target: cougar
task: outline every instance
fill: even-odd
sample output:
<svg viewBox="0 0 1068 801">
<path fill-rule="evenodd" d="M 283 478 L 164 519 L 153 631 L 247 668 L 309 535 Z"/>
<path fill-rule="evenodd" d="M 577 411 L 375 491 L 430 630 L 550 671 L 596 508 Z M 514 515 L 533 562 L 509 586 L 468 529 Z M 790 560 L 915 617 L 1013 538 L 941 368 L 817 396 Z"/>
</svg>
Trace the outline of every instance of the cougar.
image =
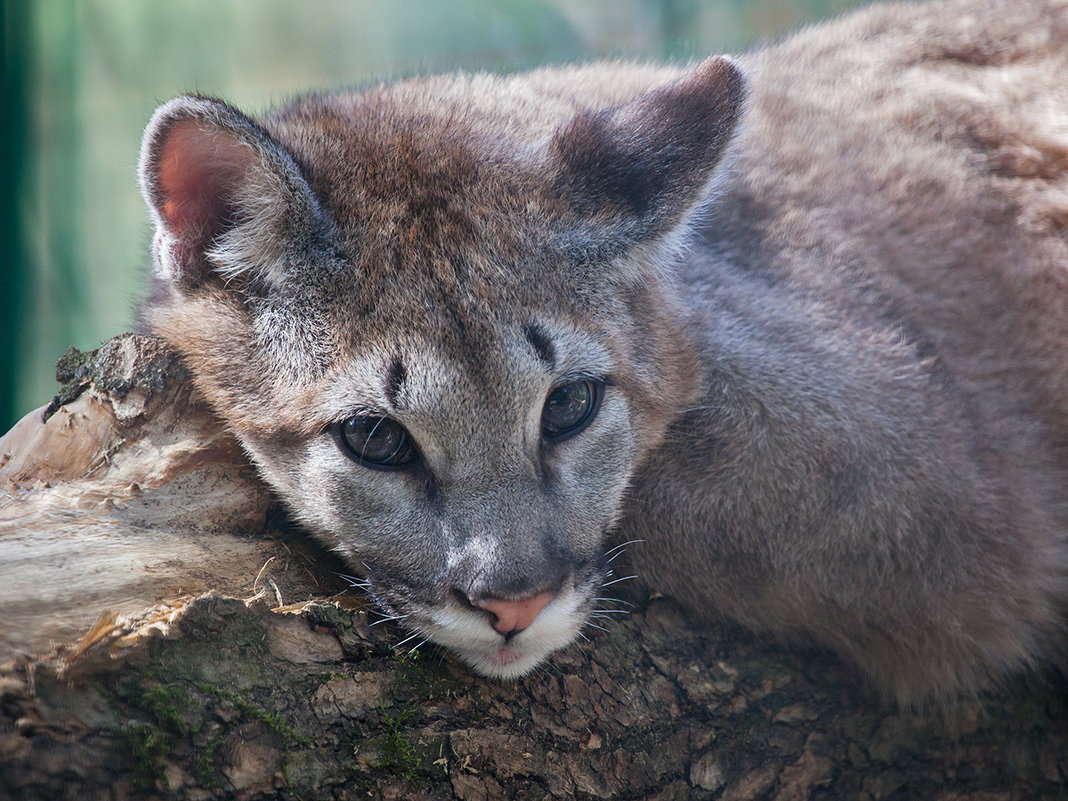
<svg viewBox="0 0 1068 801">
<path fill-rule="evenodd" d="M 352 565 L 381 609 L 490 677 L 519 677 L 574 640 L 631 571 L 647 589 L 676 598 L 697 622 L 729 620 L 780 639 L 827 646 L 858 666 L 880 692 L 903 702 L 975 692 L 1011 672 L 1064 656 L 1068 581 L 1068 4 L 1059 0 L 876 6 L 739 57 L 714 57 L 689 67 L 611 62 L 543 69 L 510 77 L 461 73 L 303 96 L 257 120 L 212 97 L 180 96 L 159 108 L 144 133 L 139 179 L 155 225 L 153 289 L 143 317 L 185 357 L 198 386 L 299 520 Z"/>
</svg>

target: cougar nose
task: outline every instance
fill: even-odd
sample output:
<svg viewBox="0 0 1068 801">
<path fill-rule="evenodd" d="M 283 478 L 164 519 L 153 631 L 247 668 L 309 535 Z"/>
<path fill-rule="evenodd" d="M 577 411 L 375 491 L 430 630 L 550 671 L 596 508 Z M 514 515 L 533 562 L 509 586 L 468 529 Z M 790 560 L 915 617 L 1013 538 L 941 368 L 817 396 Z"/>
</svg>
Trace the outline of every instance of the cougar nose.
<svg viewBox="0 0 1068 801">
<path fill-rule="evenodd" d="M 492 598 L 480 599 L 473 602 L 474 606 L 486 610 L 495 616 L 491 626 L 499 633 L 508 637 L 512 636 L 529 627 L 536 617 L 555 597 L 555 593 L 546 591 L 525 599 L 517 600 L 504 600 Z"/>
</svg>

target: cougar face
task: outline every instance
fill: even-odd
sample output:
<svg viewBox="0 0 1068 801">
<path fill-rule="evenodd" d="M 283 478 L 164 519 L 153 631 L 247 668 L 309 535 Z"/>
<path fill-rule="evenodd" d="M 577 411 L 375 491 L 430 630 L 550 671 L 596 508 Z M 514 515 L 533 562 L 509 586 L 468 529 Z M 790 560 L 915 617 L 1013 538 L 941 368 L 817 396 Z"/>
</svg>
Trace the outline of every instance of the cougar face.
<svg viewBox="0 0 1068 801">
<path fill-rule="evenodd" d="M 622 495 L 640 450 L 625 392 L 611 383 L 617 364 L 608 347 L 583 332 L 544 319 L 498 326 L 505 336 L 485 337 L 478 362 L 445 353 L 440 341 L 398 332 L 401 346 L 371 348 L 344 358 L 316 385 L 313 401 L 326 425 L 319 432 L 296 443 L 248 433 L 245 443 L 260 465 L 313 530 L 327 533 L 329 543 L 361 569 L 370 592 L 386 611 L 423 636 L 453 649 L 481 673 L 498 676 L 518 675 L 575 637 L 606 578 L 601 539 L 620 511 Z"/>
<path fill-rule="evenodd" d="M 163 106 L 147 129 L 141 183 L 156 218 L 157 298 L 146 312 L 151 326 L 184 353 L 204 394 L 238 435 L 267 479 L 317 537 L 347 558 L 382 608 L 420 636 L 448 647 L 484 675 L 521 675 L 578 634 L 609 576 L 603 545 L 636 467 L 696 391 L 698 368 L 662 265 L 674 251 L 691 210 L 702 200 L 740 109 L 742 82 L 732 63 L 715 58 L 688 74 L 590 110 L 560 98 L 549 117 L 518 132 L 493 121 L 466 83 L 419 85 L 299 101 L 260 125 L 219 101 L 187 96 Z M 537 84 L 500 82 L 493 90 L 511 96 L 519 115 Z"/>
</svg>

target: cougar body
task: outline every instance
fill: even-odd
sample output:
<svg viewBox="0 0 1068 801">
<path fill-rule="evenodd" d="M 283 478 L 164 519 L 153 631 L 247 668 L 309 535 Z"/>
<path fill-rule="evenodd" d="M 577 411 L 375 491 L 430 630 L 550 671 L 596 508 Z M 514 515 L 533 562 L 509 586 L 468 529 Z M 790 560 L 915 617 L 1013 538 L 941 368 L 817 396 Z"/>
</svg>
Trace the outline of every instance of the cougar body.
<svg viewBox="0 0 1068 801">
<path fill-rule="evenodd" d="M 648 588 L 673 596 L 700 620 L 730 619 L 776 636 L 828 645 L 859 666 L 879 690 L 904 702 L 975 691 L 1000 675 L 1064 655 L 1068 560 L 1068 4 L 1056 1 L 876 6 L 739 58 L 713 58 L 690 68 L 611 63 L 541 70 L 511 77 L 458 74 L 303 97 L 257 122 L 219 100 L 187 95 L 161 107 L 146 130 L 140 170 L 143 190 L 156 224 L 154 289 L 145 320 L 186 357 L 200 389 L 240 438 L 270 484 L 322 541 L 348 558 L 383 608 L 490 676 L 518 676 L 573 639 L 609 593 L 609 547 L 629 541 L 624 558 Z"/>
</svg>

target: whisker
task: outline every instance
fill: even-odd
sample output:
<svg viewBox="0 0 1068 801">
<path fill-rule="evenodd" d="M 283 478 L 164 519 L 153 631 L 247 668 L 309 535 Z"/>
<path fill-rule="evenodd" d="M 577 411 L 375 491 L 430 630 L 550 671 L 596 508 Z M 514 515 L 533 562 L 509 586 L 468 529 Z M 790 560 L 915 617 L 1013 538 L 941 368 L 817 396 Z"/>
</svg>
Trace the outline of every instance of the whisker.
<svg viewBox="0 0 1068 801">
<path fill-rule="evenodd" d="M 374 626 L 385 622 L 407 618 L 409 614 L 386 616 L 380 619 L 369 624 L 370 626 Z"/>
<path fill-rule="evenodd" d="M 692 407 L 682 410 L 681 414 L 698 411 L 719 410 L 726 408 L 724 404 L 711 404 Z"/>
<path fill-rule="evenodd" d="M 619 544 L 605 551 L 606 556 L 622 549 L 629 545 L 634 544 L 645 542 L 645 539 L 634 539 Z"/>
<path fill-rule="evenodd" d="M 602 587 L 606 587 L 617 583 L 629 580 L 638 578 L 638 575 L 631 575 L 612 580 L 603 584 L 602 583 Z"/>
<path fill-rule="evenodd" d="M 421 632 L 415 632 L 394 645 L 393 648 L 398 649 L 405 644 L 410 641 L 421 635 Z"/>
<path fill-rule="evenodd" d="M 588 620 L 584 621 L 584 625 L 592 628 L 597 629 L 603 632 L 608 632 L 608 629 L 593 623 Z"/>
<path fill-rule="evenodd" d="M 562 670 L 550 660 L 538 664 L 534 668 L 536 675 L 551 678 L 554 674 L 557 676 L 562 676 Z"/>
<path fill-rule="evenodd" d="M 620 599 L 608 597 L 594 597 L 589 600 L 594 601 L 604 601 L 621 604 L 626 606 L 633 607 L 634 605 L 633 603 Z"/>
</svg>

